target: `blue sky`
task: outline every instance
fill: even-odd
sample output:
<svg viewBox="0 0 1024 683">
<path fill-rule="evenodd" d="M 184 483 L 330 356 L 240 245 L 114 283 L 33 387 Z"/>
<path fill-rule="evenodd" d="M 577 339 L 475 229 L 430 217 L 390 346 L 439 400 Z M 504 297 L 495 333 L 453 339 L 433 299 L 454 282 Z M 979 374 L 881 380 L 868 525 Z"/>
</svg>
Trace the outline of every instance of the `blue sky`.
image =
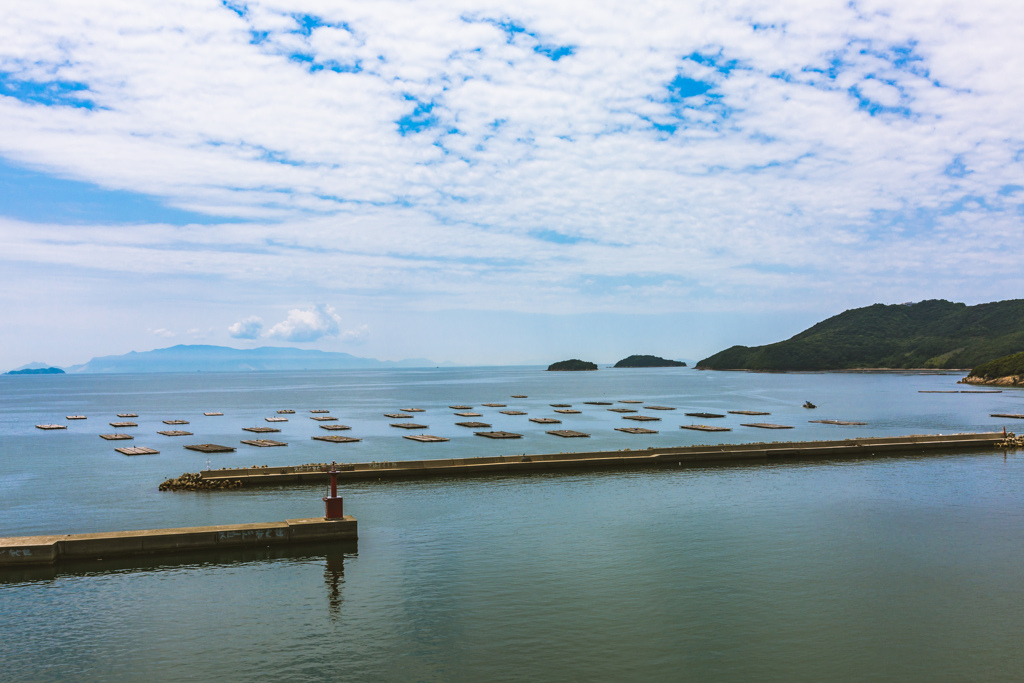
<svg viewBox="0 0 1024 683">
<path fill-rule="evenodd" d="M 38 360 L 60 364 L 179 343 L 284 344 L 393 359 L 420 356 L 466 363 L 545 363 L 569 355 L 607 362 L 635 352 L 698 359 L 729 345 L 773 342 L 849 307 L 939 297 L 971 303 L 1021 297 L 1024 215 L 1023 8 L 1002 2 L 769 2 L 584 4 L 572 2 L 165 2 L 153 7 L 98 1 L 11 3 L 0 10 L 0 236 L 0 368 Z"/>
</svg>

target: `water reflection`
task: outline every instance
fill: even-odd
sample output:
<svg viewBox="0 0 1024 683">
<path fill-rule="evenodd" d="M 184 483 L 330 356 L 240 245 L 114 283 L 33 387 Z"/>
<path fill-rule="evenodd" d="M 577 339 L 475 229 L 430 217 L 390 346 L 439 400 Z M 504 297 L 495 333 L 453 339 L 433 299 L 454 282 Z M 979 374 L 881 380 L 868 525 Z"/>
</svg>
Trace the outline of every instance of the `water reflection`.
<svg viewBox="0 0 1024 683">
<path fill-rule="evenodd" d="M 328 592 L 329 611 L 332 620 L 336 620 L 341 614 L 341 608 L 343 600 L 341 586 L 344 582 L 344 565 L 346 556 L 350 554 L 339 549 L 332 549 L 326 556 L 324 577 Z"/>
</svg>

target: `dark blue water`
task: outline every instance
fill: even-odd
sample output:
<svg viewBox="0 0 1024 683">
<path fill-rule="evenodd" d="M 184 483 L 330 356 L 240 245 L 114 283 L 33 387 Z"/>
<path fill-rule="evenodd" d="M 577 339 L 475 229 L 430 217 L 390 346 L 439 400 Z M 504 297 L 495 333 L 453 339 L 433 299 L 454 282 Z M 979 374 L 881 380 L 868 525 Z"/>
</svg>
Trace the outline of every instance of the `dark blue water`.
<svg viewBox="0 0 1024 683">
<path fill-rule="evenodd" d="M 3 680 L 634 680 L 831 680 L 1020 681 L 1024 604 L 1024 468 L 1019 453 L 972 452 L 845 462 L 814 461 L 698 468 L 667 466 L 633 470 L 354 484 L 344 487 L 346 510 L 361 522 L 358 544 L 88 563 L 0 574 L 0 660 Z M 1004 425 L 989 412 L 1024 413 L 1024 394 L 918 394 L 919 389 L 958 389 L 952 376 L 782 375 L 655 370 L 562 374 L 529 369 L 130 376 L 0 377 L 0 535 L 15 535 L 279 520 L 323 514 L 319 486 L 208 493 L 158 493 L 161 479 L 205 467 L 207 457 L 182 449 L 183 440 L 238 445 L 237 453 L 210 457 L 212 466 L 375 460 L 793 439 L 991 430 Z M 634 399 L 680 408 L 659 413 L 658 436 L 630 436 L 612 430 L 631 423 L 583 400 Z M 585 413 L 565 416 L 561 427 L 589 432 L 591 439 L 560 440 L 522 417 L 502 416 L 481 402 L 502 402 L 536 416 L 554 416 L 548 403 L 571 402 Z M 161 455 L 125 458 L 99 437 L 117 412 L 139 412 L 133 444 L 158 447 Z M 734 431 L 709 435 L 677 429 L 686 411 L 730 409 L 769 410 L 772 416 L 716 420 Z M 241 431 L 284 407 L 297 410 L 278 437 L 287 448 L 257 449 L 240 445 Z M 490 442 L 456 426 L 448 404 L 472 404 L 496 428 L 525 434 L 521 441 Z M 450 443 L 407 442 L 381 414 L 404 406 L 425 408 L 416 418 Z M 313 442 L 312 408 L 327 408 L 364 441 L 347 445 Z M 759 419 L 796 427 L 770 433 L 738 426 Z M 865 420 L 867 427 L 812 426 L 807 419 Z M 163 438 L 156 429 L 188 428 L 196 437 Z M 35 423 L 66 422 L 68 431 L 41 432 Z M 188 427 L 166 427 L 162 419 L 190 419 Z M 90 419 L 68 423 L 63 416 L 81 413 Z M 799 408 L 805 399 L 818 404 L 816 412 Z"/>
</svg>

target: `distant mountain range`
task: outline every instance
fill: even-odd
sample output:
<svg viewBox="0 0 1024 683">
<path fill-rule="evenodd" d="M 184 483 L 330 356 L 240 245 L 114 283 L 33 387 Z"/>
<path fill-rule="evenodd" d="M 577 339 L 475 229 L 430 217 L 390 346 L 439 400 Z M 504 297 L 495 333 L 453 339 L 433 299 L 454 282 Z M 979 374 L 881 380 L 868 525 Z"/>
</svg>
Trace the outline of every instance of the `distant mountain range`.
<svg viewBox="0 0 1024 683">
<path fill-rule="evenodd" d="M 244 349 L 207 345 L 178 345 L 172 347 L 143 352 L 131 352 L 127 354 L 94 358 L 86 363 L 63 368 L 68 373 L 150 373 L 173 372 L 223 372 L 289 370 L 323 370 L 346 369 L 400 368 L 452 366 L 452 363 L 437 363 L 428 359 L 409 359 L 398 361 L 382 361 L 370 358 L 363 358 L 344 353 L 282 347 L 263 347 L 252 349 Z M 34 369 L 47 366 L 41 363 L 34 363 L 19 369 Z"/>
<path fill-rule="evenodd" d="M 971 368 L 991 360 L 1024 350 L 1024 300 L 1009 300 L 972 306 L 941 300 L 929 300 L 911 304 L 875 305 L 846 311 L 817 324 L 785 341 L 758 347 L 733 346 L 699 362 L 696 369 L 779 371 L 810 371 L 873 368 L 907 369 L 915 368 L 956 369 Z"/>
</svg>

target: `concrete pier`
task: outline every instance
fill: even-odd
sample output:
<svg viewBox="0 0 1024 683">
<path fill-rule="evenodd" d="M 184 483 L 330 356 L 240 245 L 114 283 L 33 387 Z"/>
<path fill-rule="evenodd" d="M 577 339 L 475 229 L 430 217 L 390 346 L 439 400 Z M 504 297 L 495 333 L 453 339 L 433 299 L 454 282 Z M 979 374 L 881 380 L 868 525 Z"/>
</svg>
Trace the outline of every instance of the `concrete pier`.
<svg viewBox="0 0 1024 683">
<path fill-rule="evenodd" d="M 51 565 L 66 560 L 98 559 L 121 556 L 252 547 L 357 539 L 357 520 L 350 515 L 333 521 L 320 518 L 288 520 L 284 522 L 244 524 L 82 534 L 0 538 L 0 568 L 36 565 Z"/>
<path fill-rule="evenodd" d="M 979 448 L 992 449 L 1006 439 L 1001 432 L 940 435 L 919 435 L 896 437 L 857 438 L 825 441 L 703 445 L 684 447 L 569 453 L 521 455 L 406 461 L 338 464 L 338 479 L 342 481 L 407 477 L 460 476 L 487 473 L 531 472 L 566 468 L 613 467 L 665 464 L 690 464 L 701 465 L 740 461 L 766 461 L 785 458 L 861 458 L 899 453 L 916 454 Z M 200 473 L 201 479 L 210 483 L 239 482 L 243 486 L 276 485 L 327 481 L 326 466 L 321 463 L 295 466 L 208 470 Z"/>
</svg>

